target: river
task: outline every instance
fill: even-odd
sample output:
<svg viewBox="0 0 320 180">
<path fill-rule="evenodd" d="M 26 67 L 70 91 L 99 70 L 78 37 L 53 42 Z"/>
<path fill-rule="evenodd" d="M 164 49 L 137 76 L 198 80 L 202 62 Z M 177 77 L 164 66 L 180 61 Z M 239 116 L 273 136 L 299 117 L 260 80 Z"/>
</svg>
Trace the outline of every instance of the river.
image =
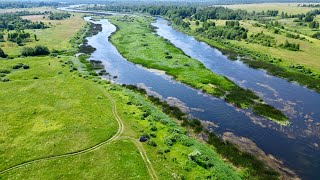
<svg viewBox="0 0 320 180">
<path fill-rule="evenodd" d="M 87 38 L 88 44 L 97 49 L 90 57 L 91 60 L 98 60 L 102 61 L 105 68 L 112 76 L 104 76 L 116 83 L 123 84 L 132 84 L 137 85 L 146 89 L 153 95 L 163 98 L 169 102 L 180 106 L 193 116 L 202 120 L 213 122 L 215 125 L 211 127 L 214 132 L 221 135 L 226 132 L 231 132 L 237 136 L 245 137 L 251 140 L 266 153 L 271 155 L 283 161 L 284 165 L 295 171 L 298 175 L 304 179 L 320 179 L 320 140 L 319 136 L 320 130 L 320 94 L 294 83 L 287 82 L 286 80 L 269 75 L 265 71 L 251 68 L 239 61 L 231 61 L 218 50 L 196 40 L 192 37 L 177 31 L 168 25 L 167 21 L 161 18 L 157 18 L 157 21 L 153 25 L 158 28 L 156 32 L 159 35 L 171 41 L 171 43 L 182 50 L 188 55 L 200 61 L 209 69 L 218 74 L 224 75 L 239 85 L 252 90 L 256 93 L 269 104 L 281 109 L 289 118 L 291 122 L 289 126 L 281 126 L 276 123 L 270 121 L 253 115 L 248 111 L 241 110 L 234 107 L 220 99 L 215 98 L 202 93 L 190 87 L 175 81 L 170 77 L 159 71 L 150 70 L 129 62 L 121 56 L 117 50 L 107 39 L 117 28 L 107 20 L 90 21 L 94 23 L 102 24 L 102 32 L 92 37 Z M 117 75 L 117 79 L 112 77 Z M 90 17 L 85 19 L 89 21 Z"/>
</svg>

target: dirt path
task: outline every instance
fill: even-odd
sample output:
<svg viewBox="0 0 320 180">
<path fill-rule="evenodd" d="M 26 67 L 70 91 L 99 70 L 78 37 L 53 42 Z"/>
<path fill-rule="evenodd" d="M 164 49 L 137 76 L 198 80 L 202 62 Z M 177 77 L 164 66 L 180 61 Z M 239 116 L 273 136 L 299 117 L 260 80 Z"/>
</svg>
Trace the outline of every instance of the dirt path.
<svg viewBox="0 0 320 180">
<path fill-rule="evenodd" d="M 123 136 L 122 138 L 121 134 L 123 133 L 124 129 L 123 121 L 122 120 L 118 114 L 115 100 L 109 94 L 105 92 L 104 94 L 112 103 L 112 112 L 119 126 L 119 127 L 115 135 L 110 138 L 95 145 L 81 150 L 63 154 L 59 155 L 54 155 L 35 159 L 27 161 L 24 162 L 0 171 L 0 174 L 2 174 L 12 170 L 20 168 L 24 166 L 42 161 L 50 160 L 55 159 L 74 156 L 83 154 L 94 151 L 95 150 L 102 146 L 118 139 L 119 140 L 124 139 L 128 139 L 132 141 L 138 149 L 145 164 L 148 170 L 150 177 L 155 180 L 159 180 L 154 170 L 152 165 L 147 156 L 146 152 L 140 142 L 135 139 L 131 137 Z M 106 91 L 105 90 L 101 88 L 102 91 Z"/>
</svg>

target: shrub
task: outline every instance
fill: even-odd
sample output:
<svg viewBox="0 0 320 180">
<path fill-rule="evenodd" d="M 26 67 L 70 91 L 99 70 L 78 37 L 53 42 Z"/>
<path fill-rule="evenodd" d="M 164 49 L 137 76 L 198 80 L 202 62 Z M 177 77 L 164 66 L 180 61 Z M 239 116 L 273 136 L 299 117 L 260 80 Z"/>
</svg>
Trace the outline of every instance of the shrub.
<svg viewBox="0 0 320 180">
<path fill-rule="evenodd" d="M 185 136 L 183 136 L 178 140 L 180 141 L 182 145 L 189 147 L 193 145 L 193 143 L 191 139 Z"/>
<path fill-rule="evenodd" d="M 150 129 L 152 131 L 157 131 L 157 127 L 153 125 Z"/>
<path fill-rule="evenodd" d="M 24 56 L 34 56 L 35 53 L 33 48 L 31 47 L 24 47 L 22 50 L 21 55 Z"/>
<path fill-rule="evenodd" d="M 34 52 L 35 50 L 35 55 L 46 55 L 50 54 L 50 52 L 48 48 L 47 47 L 38 45 L 39 46 L 35 46 Z"/>
<path fill-rule="evenodd" d="M 30 68 L 29 65 L 23 65 L 23 69 L 29 69 Z"/>
<path fill-rule="evenodd" d="M 164 141 L 164 143 L 168 146 L 173 146 L 174 144 L 174 143 L 171 138 L 166 137 Z"/>
<path fill-rule="evenodd" d="M 13 66 L 12 68 L 15 69 L 19 69 L 23 67 L 23 64 L 22 63 L 18 63 L 18 64 Z"/>
<path fill-rule="evenodd" d="M 156 138 L 157 137 L 155 133 L 153 132 L 152 132 L 148 135 L 150 135 L 150 137 Z"/>
<path fill-rule="evenodd" d="M 46 55 L 50 54 L 50 52 L 48 48 L 44 46 L 39 45 L 37 46 L 33 47 L 35 48 L 29 47 L 24 47 L 22 50 L 21 55 L 24 56 L 31 56 Z"/>
<path fill-rule="evenodd" d="M 2 82 L 7 82 L 11 80 L 7 78 L 6 78 L 1 79 Z"/>
<path fill-rule="evenodd" d="M 7 53 L 6 55 L 3 50 L 0 48 L 0 57 L 2 58 L 6 58 L 7 57 Z"/>
<path fill-rule="evenodd" d="M 151 146 L 156 147 L 157 145 L 155 141 L 151 140 L 149 140 L 147 144 Z"/>
<path fill-rule="evenodd" d="M 10 72 L 10 70 L 3 69 L 2 71 L 0 68 L 0 73 L 7 74 L 11 73 Z"/>
</svg>

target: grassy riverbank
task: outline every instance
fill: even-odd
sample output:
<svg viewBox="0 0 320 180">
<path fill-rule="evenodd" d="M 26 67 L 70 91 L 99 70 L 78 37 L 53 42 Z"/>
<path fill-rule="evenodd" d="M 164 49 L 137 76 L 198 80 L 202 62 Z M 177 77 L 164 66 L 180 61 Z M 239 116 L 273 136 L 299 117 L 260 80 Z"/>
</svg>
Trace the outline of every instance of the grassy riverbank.
<svg viewBox="0 0 320 180">
<path fill-rule="evenodd" d="M 253 92 L 241 88 L 231 81 L 224 77 L 213 73 L 209 69 L 205 68 L 203 64 L 198 61 L 187 56 L 179 49 L 175 47 L 168 41 L 153 34 L 151 26 L 152 18 L 148 17 L 120 17 L 112 18 L 111 21 L 118 27 L 118 31 L 111 37 L 111 40 L 123 56 L 130 61 L 144 66 L 150 68 L 162 70 L 173 77 L 177 80 L 217 97 L 223 97 L 228 102 L 238 107 L 244 108 L 253 107 L 254 110 L 259 107 L 263 107 L 267 108 L 267 106 L 261 104 L 261 100 Z M 273 111 L 254 111 L 258 114 L 271 119 L 279 123 L 286 124 L 288 119 L 279 111 L 273 108 Z M 267 110 L 271 110 L 269 106 Z"/>
</svg>

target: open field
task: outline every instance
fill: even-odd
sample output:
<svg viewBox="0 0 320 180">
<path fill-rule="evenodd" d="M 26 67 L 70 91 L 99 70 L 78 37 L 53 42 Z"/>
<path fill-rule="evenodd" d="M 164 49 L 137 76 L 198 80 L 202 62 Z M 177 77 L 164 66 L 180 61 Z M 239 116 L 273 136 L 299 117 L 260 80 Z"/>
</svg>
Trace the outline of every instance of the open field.
<svg viewBox="0 0 320 180">
<path fill-rule="evenodd" d="M 0 14 L 3 13 L 12 13 L 20 11 L 24 11 L 37 12 L 52 11 L 51 12 L 59 11 L 51 7 L 35 7 L 33 8 L 20 8 L 4 9 L 0 9 Z"/>
<path fill-rule="evenodd" d="M 286 12 L 289 14 L 299 14 L 308 12 L 308 11 L 316 9 L 317 8 L 309 7 L 298 7 L 299 4 L 309 4 L 307 3 L 261 3 L 257 4 L 241 4 L 229 5 L 225 5 L 223 6 L 232 9 L 239 9 L 246 10 L 251 12 L 253 11 L 260 12 L 270 10 L 277 10 L 280 12 Z M 313 3 L 311 4 L 315 4 L 317 3 Z"/>
<path fill-rule="evenodd" d="M 68 50 L 72 47 L 69 41 L 80 28 L 85 25 L 85 21 L 82 18 L 82 14 L 75 14 L 68 19 L 60 20 L 53 20 L 43 19 L 41 15 L 28 16 L 24 18 L 34 21 L 41 21 L 50 26 L 50 28 L 44 29 L 25 30 L 25 32 L 28 32 L 32 34 L 32 37 L 30 41 L 25 43 L 25 46 L 19 46 L 14 42 L 7 41 L 5 42 L 0 42 L 0 47 L 10 56 L 15 56 L 20 55 L 21 49 L 24 47 L 32 47 L 36 45 L 42 45 L 46 46 L 51 50 L 55 49 L 58 50 Z M 33 40 L 33 34 L 36 34 L 38 41 Z"/>
<path fill-rule="evenodd" d="M 93 86 L 91 82 L 76 78 L 68 72 L 69 68 L 62 68 L 57 58 L 42 57 L 38 58 L 31 58 L 16 59 L 8 61 L 2 59 L 0 68 L 10 70 L 12 66 L 21 63 L 29 65 L 31 69 L 13 71 L 6 77 L 11 80 L 0 85 L 1 92 L 0 96 L 2 101 L 0 110 L 1 130 L 1 169 L 20 163 L 20 162 L 44 156 L 60 154 L 79 150 L 97 143 L 112 136 L 116 132 L 117 124 L 112 115 L 110 102 L 106 99 L 98 100 L 98 97 L 103 95 L 101 91 Z"/>
</svg>

